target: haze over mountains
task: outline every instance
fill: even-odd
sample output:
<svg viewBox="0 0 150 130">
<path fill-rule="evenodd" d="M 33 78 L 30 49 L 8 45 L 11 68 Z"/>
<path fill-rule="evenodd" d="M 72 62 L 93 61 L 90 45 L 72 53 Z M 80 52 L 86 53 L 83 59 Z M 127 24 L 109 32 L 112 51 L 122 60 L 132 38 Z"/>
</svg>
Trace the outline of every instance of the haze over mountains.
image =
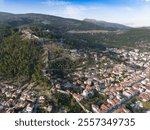
<svg viewBox="0 0 150 130">
<path fill-rule="evenodd" d="M 104 21 L 99 21 L 95 19 L 86 19 L 88 18 L 84 19 L 84 21 L 91 23 L 92 23 L 101 27 L 115 28 L 118 29 L 125 30 L 131 28 L 127 26 L 121 24 L 111 23 Z"/>
</svg>

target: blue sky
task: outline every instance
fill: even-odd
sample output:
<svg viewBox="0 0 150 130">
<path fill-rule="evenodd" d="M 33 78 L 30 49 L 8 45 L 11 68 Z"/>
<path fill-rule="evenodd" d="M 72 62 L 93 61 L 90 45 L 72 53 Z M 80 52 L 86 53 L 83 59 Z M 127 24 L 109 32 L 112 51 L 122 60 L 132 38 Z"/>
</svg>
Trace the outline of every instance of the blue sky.
<svg viewBox="0 0 150 130">
<path fill-rule="evenodd" d="M 89 18 L 111 22 L 115 22 L 120 23 L 131 26 L 150 26 L 150 0 L 0 0 L 0 11 L 5 12 L 18 13 L 39 13 L 53 15 L 69 18 L 79 19 L 81 20 L 85 18 Z"/>
</svg>

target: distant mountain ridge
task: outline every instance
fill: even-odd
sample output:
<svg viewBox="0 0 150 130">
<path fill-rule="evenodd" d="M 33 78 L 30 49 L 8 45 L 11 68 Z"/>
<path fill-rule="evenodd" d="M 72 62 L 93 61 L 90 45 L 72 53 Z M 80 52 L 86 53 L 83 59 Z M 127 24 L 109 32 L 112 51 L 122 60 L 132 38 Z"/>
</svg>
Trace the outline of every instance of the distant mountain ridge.
<svg viewBox="0 0 150 130">
<path fill-rule="evenodd" d="M 98 21 L 94 20 L 86 19 L 82 21 L 78 20 L 65 18 L 48 15 L 40 14 L 29 13 L 27 14 L 14 14 L 2 12 L 0 12 L 0 22 L 4 22 L 10 25 L 16 26 L 20 25 L 31 24 L 37 24 L 50 25 L 57 26 L 59 28 L 61 26 L 67 26 L 66 29 L 70 29 L 85 30 L 105 29 L 107 30 L 114 29 L 129 29 L 129 27 L 119 24 L 110 23 L 106 22 Z"/>
<path fill-rule="evenodd" d="M 130 29 L 131 27 L 120 24 L 107 22 L 105 21 L 99 21 L 95 19 L 89 19 L 85 18 L 87 19 L 82 20 L 90 23 L 92 23 L 101 27 L 112 28 L 116 28 L 122 30 Z"/>
<path fill-rule="evenodd" d="M 149 27 L 138 28 L 134 28 L 119 24 L 115 23 L 111 23 L 103 21 L 99 21 L 92 19 L 78 20 L 48 15 L 42 14 L 36 14 L 32 13 L 24 14 L 14 14 L 2 12 L 0 12 L 0 41 L 4 35 L 5 36 L 10 35 L 9 28 L 14 29 L 22 28 L 27 27 L 36 26 L 40 28 L 38 34 L 42 33 L 42 31 L 47 30 L 51 33 L 54 37 L 56 41 L 60 41 L 65 45 L 68 47 L 73 48 L 90 48 L 103 49 L 103 50 L 107 47 L 124 47 L 131 48 L 140 47 L 149 48 L 150 42 L 150 31 Z M 35 33 L 37 33 L 36 30 Z"/>
</svg>

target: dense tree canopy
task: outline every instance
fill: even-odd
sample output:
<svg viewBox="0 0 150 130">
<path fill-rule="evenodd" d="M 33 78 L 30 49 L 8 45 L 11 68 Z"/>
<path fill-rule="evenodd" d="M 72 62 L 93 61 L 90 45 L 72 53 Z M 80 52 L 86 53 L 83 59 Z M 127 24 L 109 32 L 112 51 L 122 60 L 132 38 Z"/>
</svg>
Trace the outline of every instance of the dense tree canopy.
<svg viewBox="0 0 150 130">
<path fill-rule="evenodd" d="M 35 67 L 39 62 L 39 58 L 41 54 L 41 52 L 40 45 L 35 41 L 26 40 L 22 40 L 18 34 L 13 34 L 12 36 L 5 38 L 1 44 L 0 45 L 0 75 L 1 75 L 6 78 L 19 78 L 23 77 L 27 79 L 31 79 L 32 74 L 34 73 Z"/>
</svg>

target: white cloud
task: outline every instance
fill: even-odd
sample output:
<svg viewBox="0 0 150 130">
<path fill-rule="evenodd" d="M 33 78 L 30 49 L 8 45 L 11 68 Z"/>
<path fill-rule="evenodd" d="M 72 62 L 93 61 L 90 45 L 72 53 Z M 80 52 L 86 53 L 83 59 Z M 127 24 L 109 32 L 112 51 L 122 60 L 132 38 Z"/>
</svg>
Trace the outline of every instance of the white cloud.
<svg viewBox="0 0 150 130">
<path fill-rule="evenodd" d="M 79 7 L 75 6 L 66 6 L 64 9 L 63 13 L 66 15 L 73 16 L 77 16 L 82 14 L 82 12 L 86 10 L 86 8 L 82 6 L 77 6 Z"/>
<path fill-rule="evenodd" d="M 59 6 L 64 6 L 71 5 L 71 2 L 62 1 L 58 0 L 49 0 L 45 2 L 42 3 L 49 5 L 48 6 L 53 7 L 56 6 L 54 7 Z"/>
<path fill-rule="evenodd" d="M 149 3 L 150 1 L 150 0 L 138 0 L 141 2 L 145 3 Z"/>
<path fill-rule="evenodd" d="M 49 0 L 46 2 L 44 2 L 42 3 L 48 6 L 51 13 L 51 14 L 56 15 L 67 17 L 74 18 L 80 18 L 77 16 L 79 16 L 86 10 L 87 10 L 85 6 L 74 4 L 73 3 L 61 0 L 62 1 L 58 0 Z"/>
<path fill-rule="evenodd" d="M 150 2 L 150 0 L 143 0 L 146 2 Z"/>
</svg>

